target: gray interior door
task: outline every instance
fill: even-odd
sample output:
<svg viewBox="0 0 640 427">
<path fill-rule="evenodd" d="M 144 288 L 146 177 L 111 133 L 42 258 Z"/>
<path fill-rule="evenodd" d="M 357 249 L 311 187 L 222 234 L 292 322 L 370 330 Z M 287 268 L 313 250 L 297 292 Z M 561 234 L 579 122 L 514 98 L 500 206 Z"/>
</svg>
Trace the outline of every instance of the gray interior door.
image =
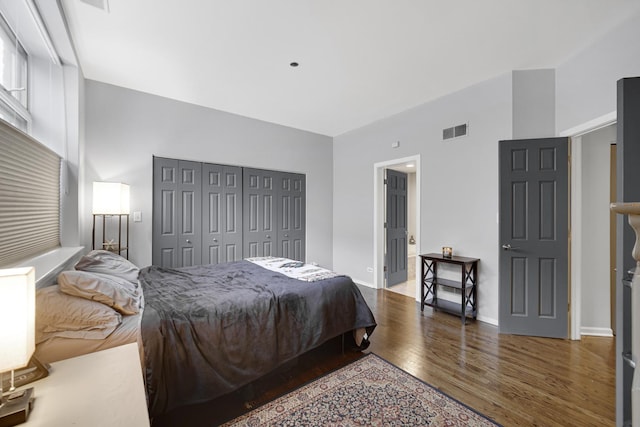
<svg viewBox="0 0 640 427">
<path fill-rule="evenodd" d="M 215 264 L 234 261 L 242 259 L 242 168 L 238 167 L 219 165 L 204 163 L 202 167 L 202 210 L 203 214 L 202 231 L 202 264 Z"/>
<path fill-rule="evenodd" d="M 177 215 L 178 233 L 178 266 L 183 267 L 197 265 L 201 265 L 202 241 L 202 164 L 198 162 L 183 161 L 181 159 L 178 163 L 178 211 Z"/>
<path fill-rule="evenodd" d="M 408 248 L 407 233 L 407 173 L 386 169 L 386 256 L 387 278 L 387 286 L 390 286 L 407 281 Z"/>
<path fill-rule="evenodd" d="M 278 197 L 279 204 L 278 215 L 278 231 L 277 236 L 279 255 L 280 256 L 301 261 L 305 261 L 305 175 L 301 174 L 287 173 L 281 173 L 277 176 L 278 188 L 279 186 Z"/>
<path fill-rule="evenodd" d="M 549 337 L 566 338 L 568 333 L 568 221 L 569 213 L 568 190 L 568 138 L 549 138 L 543 139 L 504 141 L 499 142 L 500 209 L 499 304 L 499 328 L 501 333 L 508 333 Z"/>
<path fill-rule="evenodd" d="M 152 261 L 153 265 L 170 268 L 178 267 L 177 234 L 178 236 L 177 217 L 178 179 L 178 160 L 153 157 L 153 188 Z"/>
<path fill-rule="evenodd" d="M 276 209 L 277 205 L 276 196 L 276 176 L 278 172 L 265 170 L 244 168 L 243 173 L 243 247 L 244 257 L 271 256 L 277 256 L 277 222 Z"/>
</svg>

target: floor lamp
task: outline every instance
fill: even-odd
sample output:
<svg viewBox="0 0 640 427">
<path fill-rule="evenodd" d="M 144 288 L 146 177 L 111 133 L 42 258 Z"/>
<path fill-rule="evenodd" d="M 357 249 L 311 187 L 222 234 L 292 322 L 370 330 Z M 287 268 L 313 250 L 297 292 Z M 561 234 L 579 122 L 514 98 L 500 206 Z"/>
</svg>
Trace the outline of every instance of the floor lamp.
<svg viewBox="0 0 640 427">
<path fill-rule="evenodd" d="M 93 205 L 92 209 L 93 217 L 93 226 L 92 249 L 100 249 L 109 250 L 121 255 L 123 251 L 126 251 L 126 257 L 128 260 L 129 250 L 129 187 L 127 184 L 107 182 L 93 182 Z M 108 218 L 117 218 L 117 241 L 112 240 L 106 241 L 106 223 Z M 102 229 L 100 242 L 96 242 L 96 236 L 100 231 L 96 227 L 96 218 L 102 218 Z M 123 247 L 122 225 L 123 217 L 125 221 L 125 234 L 126 242 Z"/>
</svg>

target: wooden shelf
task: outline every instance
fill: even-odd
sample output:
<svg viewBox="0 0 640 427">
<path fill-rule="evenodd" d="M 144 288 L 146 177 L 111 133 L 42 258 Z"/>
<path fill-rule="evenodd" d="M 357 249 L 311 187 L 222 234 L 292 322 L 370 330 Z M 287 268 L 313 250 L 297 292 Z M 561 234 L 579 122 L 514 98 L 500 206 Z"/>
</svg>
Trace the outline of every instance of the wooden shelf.
<svg viewBox="0 0 640 427">
<path fill-rule="evenodd" d="M 434 302 L 433 298 L 429 298 L 425 301 L 425 305 L 432 307 L 439 310 L 447 312 L 451 314 L 460 315 L 462 312 L 462 307 L 460 303 L 453 302 L 448 300 L 440 299 Z M 476 312 L 472 307 L 466 306 L 464 312 L 465 310 L 465 316 L 476 318 Z"/>
<path fill-rule="evenodd" d="M 424 305 L 453 314 L 460 315 L 462 324 L 466 324 L 466 317 L 477 318 L 477 296 L 478 276 L 477 269 L 479 258 L 473 258 L 456 256 L 446 257 L 441 254 L 431 253 L 421 255 L 421 276 L 422 280 L 421 293 L 421 310 L 424 311 Z M 460 267 L 461 275 L 459 280 L 438 277 L 438 264 L 450 264 Z M 438 287 L 456 289 L 460 291 L 460 303 L 438 298 Z"/>
<path fill-rule="evenodd" d="M 129 258 L 129 214 L 93 214 L 93 226 L 92 249 L 100 249 L 109 251 Z M 108 219 L 118 219 L 113 224 L 107 225 Z M 106 241 L 108 234 L 113 235 L 113 239 Z M 96 220 L 101 221 L 101 226 L 96 227 Z M 114 232 L 113 227 L 117 227 Z"/>
<path fill-rule="evenodd" d="M 430 279 L 426 279 L 427 283 L 436 283 L 436 285 L 441 286 L 446 286 L 444 287 L 459 289 L 459 290 L 463 289 L 463 286 L 461 282 L 455 280 L 440 278 L 435 279 L 437 280 Z M 465 287 L 467 290 L 471 289 L 470 285 Z"/>
</svg>

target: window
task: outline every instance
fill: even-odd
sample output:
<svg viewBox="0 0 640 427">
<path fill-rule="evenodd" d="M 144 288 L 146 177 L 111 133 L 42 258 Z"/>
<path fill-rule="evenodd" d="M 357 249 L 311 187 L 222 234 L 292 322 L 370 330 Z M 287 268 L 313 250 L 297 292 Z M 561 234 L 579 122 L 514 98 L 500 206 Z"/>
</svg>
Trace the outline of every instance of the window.
<svg viewBox="0 0 640 427">
<path fill-rule="evenodd" d="M 58 56 L 50 51 L 52 44 L 35 3 L 30 1 L 0 1 L 0 268 L 24 262 L 60 246 L 61 234 L 61 193 L 60 189 L 61 159 L 53 147 L 59 152 L 66 150 L 67 139 L 65 128 L 52 112 L 64 110 L 64 77 L 61 65 L 53 60 Z M 50 53 L 53 65 L 47 63 L 45 53 Z M 37 137 L 27 134 L 35 128 Z M 36 139 L 45 139 L 46 145 Z"/>
<path fill-rule="evenodd" d="M 24 49 L 4 19 L 0 15 L 0 117 L 23 131 L 27 131 L 28 103 L 28 57 Z"/>
<path fill-rule="evenodd" d="M 0 100 L 0 118 L 11 124 L 17 128 L 25 132 L 27 131 L 27 121 L 21 116 L 17 114 L 15 110 L 11 109 L 6 103 Z"/>
<path fill-rule="evenodd" d="M 59 211 L 60 197 L 60 160 L 59 156 L 29 136 L 0 120 L 0 266 L 6 266 L 20 260 L 59 246 L 60 238 Z"/>
</svg>

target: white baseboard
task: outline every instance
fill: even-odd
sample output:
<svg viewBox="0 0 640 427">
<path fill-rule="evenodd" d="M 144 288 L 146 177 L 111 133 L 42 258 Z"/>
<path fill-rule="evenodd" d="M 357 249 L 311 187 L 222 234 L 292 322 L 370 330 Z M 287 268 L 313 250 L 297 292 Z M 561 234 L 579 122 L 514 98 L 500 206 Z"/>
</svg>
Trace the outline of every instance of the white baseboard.
<svg viewBox="0 0 640 427">
<path fill-rule="evenodd" d="M 596 336 L 609 337 L 613 337 L 613 332 L 611 328 L 606 328 L 586 327 L 582 327 L 581 326 L 580 331 L 581 336 Z"/>
<path fill-rule="evenodd" d="M 352 278 L 352 281 L 358 285 L 359 285 L 371 288 L 376 289 L 376 288 L 373 284 L 359 280 L 355 279 Z"/>
<path fill-rule="evenodd" d="M 478 314 L 477 319 L 478 321 L 482 321 L 482 322 L 490 324 L 497 327 L 498 325 L 498 320 L 496 319 L 491 318 L 479 315 Z"/>
</svg>

